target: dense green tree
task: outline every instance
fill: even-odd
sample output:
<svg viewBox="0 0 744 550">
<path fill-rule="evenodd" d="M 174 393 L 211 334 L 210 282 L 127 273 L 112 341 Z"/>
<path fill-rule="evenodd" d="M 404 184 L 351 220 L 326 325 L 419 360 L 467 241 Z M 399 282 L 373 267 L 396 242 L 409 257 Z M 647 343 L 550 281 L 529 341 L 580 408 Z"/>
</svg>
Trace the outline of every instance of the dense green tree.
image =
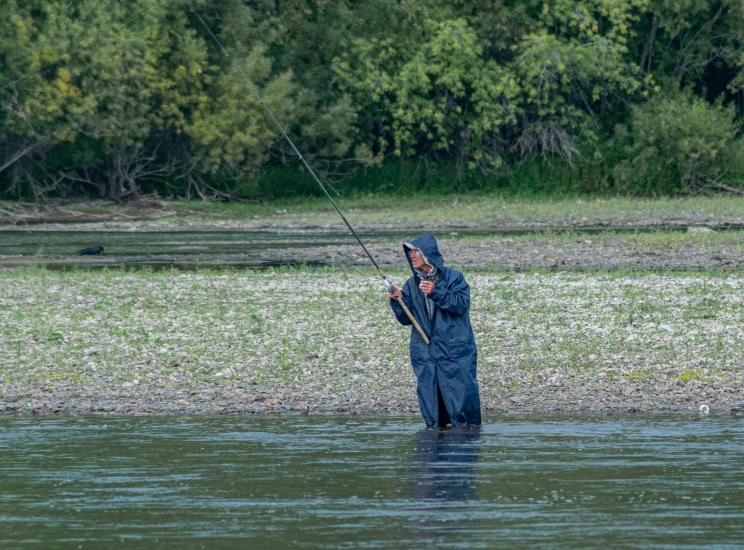
<svg viewBox="0 0 744 550">
<path fill-rule="evenodd" d="M 326 176 L 354 180 L 355 169 L 417 159 L 454 167 L 458 179 L 474 173 L 505 173 L 512 164 L 533 160 L 571 164 L 619 162 L 613 176 L 616 187 L 653 192 L 656 184 L 670 192 L 719 184 L 731 188 L 744 184 L 733 165 L 723 178 L 719 164 L 736 157 L 744 98 L 744 0 L 416 0 L 197 0 L 193 3 L 306 157 Z M 85 194 L 123 200 L 146 192 L 205 197 L 255 193 L 266 171 L 297 170 L 297 158 L 224 55 L 216 48 L 185 0 L 74 0 L 70 1 L 6 0 L 0 26 L 0 196 L 36 198 Z M 676 175 L 670 179 L 639 169 L 641 159 Z M 689 136 L 684 143 L 671 144 L 674 132 Z"/>
<path fill-rule="evenodd" d="M 101 195 L 114 198 L 138 192 L 138 180 L 166 174 L 171 163 L 156 162 L 157 140 L 152 140 L 154 133 L 167 128 L 175 132 L 182 131 L 185 123 L 184 111 L 194 105 L 199 82 L 194 77 L 201 72 L 207 58 L 194 41 L 194 32 L 188 28 L 185 14 L 172 10 L 169 3 L 155 0 L 140 0 L 130 3 L 85 1 L 65 3 L 12 1 L 9 26 L 16 30 L 13 41 L 1 41 L 10 49 L 17 45 L 14 52 L 3 51 L 4 80 L 0 108 L 6 150 L 12 151 L 13 144 L 24 143 L 11 157 L 10 193 L 30 190 L 37 195 L 63 183 L 95 189 Z M 171 32 L 164 30 L 166 22 Z"/>
</svg>

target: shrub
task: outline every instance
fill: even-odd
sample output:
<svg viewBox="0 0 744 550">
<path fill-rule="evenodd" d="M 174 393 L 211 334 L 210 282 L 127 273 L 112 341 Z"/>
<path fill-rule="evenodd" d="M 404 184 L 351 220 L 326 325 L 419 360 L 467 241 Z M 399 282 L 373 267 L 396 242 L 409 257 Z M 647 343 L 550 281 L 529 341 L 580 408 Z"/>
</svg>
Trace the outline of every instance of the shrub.
<svg viewBox="0 0 744 550">
<path fill-rule="evenodd" d="M 734 105 L 724 107 L 720 102 L 713 105 L 687 91 L 680 91 L 672 93 L 662 93 L 644 104 L 632 107 L 630 128 L 621 125 L 617 127 L 615 140 L 623 144 L 627 155 L 625 160 L 616 165 L 614 173 L 619 189 L 647 192 L 701 191 L 707 188 L 716 188 L 736 191 L 735 187 L 744 185 L 742 158 L 744 151 L 744 141 L 740 138 Z"/>
</svg>

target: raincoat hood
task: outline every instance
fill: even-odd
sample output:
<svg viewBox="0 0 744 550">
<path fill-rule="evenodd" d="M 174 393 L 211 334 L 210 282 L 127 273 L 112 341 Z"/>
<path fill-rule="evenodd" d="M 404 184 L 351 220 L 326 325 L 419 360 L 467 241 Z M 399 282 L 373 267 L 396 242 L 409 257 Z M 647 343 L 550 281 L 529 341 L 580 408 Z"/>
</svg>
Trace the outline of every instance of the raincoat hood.
<svg viewBox="0 0 744 550">
<path fill-rule="evenodd" d="M 403 244 L 403 248 L 410 267 L 415 274 L 412 264 L 409 252 L 411 248 L 419 249 L 427 259 L 429 263 L 435 266 L 441 271 L 444 266 L 444 261 L 442 256 L 438 249 L 436 238 L 430 232 L 419 236 L 414 239 Z"/>
</svg>

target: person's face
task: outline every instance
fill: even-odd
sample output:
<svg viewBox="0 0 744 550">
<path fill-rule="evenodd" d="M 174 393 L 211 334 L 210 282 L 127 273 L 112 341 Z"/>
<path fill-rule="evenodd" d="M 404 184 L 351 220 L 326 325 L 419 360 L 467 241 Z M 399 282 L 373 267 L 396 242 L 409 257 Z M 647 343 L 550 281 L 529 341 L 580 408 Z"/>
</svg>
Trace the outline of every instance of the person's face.
<svg viewBox="0 0 744 550">
<path fill-rule="evenodd" d="M 423 270 L 426 265 L 420 250 L 414 249 L 409 250 L 409 256 L 410 256 L 413 268 L 416 269 Z"/>
</svg>

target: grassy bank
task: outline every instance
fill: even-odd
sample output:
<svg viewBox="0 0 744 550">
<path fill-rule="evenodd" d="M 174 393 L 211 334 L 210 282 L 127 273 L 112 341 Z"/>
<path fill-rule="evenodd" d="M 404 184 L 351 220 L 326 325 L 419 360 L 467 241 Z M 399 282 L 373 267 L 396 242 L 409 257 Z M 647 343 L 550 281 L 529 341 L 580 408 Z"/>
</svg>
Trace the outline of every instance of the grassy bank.
<svg viewBox="0 0 744 550">
<path fill-rule="evenodd" d="M 651 199 L 573 195 L 508 196 L 492 193 L 472 194 L 458 195 L 372 195 L 338 199 L 338 203 L 352 224 L 369 227 L 442 226 L 511 226 L 536 225 L 561 227 L 568 225 L 644 225 L 664 223 L 699 224 L 744 223 L 744 198 L 725 196 Z M 199 224 L 256 227 L 328 227 L 343 228 L 343 224 L 326 198 L 300 197 L 256 203 L 244 203 L 164 201 L 148 201 L 118 206 L 112 203 L 94 202 L 36 205 L 0 202 L 0 222 L 7 224 L 50 221 L 110 222 L 131 223 L 143 219 L 156 226 Z"/>
<path fill-rule="evenodd" d="M 539 225 L 648 224 L 681 221 L 693 223 L 714 223 L 728 219 L 744 219 L 744 199 L 732 197 L 706 197 L 667 199 L 640 199 L 636 198 L 569 196 L 506 197 L 496 194 L 468 194 L 468 195 L 385 197 L 370 196 L 339 200 L 339 205 L 353 222 L 365 225 L 430 225 L 434 226 L 511 225 L 535 224 Z M 330 215 L 335 215 L 326 199 L 306 199 L 300 201 L 286 200 L 263 204 L 242 204 L 190 203 L 194 213 L 184 213 L 184 218 L 196 220 L 219 216 L 248 219 L 258 216 L 273 225 L 290 222 L 295 218 L 305 219 L 310 225 L 341 224 Z"/>
<path fill-rule="evenodd" d="M 379 282 L 365 272 L 287 270 L 274 272 L 54 272 L 28 269 L 0 271 L 0 382 L 7 411 L 35 407 L 45 410 L 88 403 L 113 404 L 120 410 L 178 411 L 249 410 L 416 410 L 415 387 L 407 356 L 408 331 L 394 322 Z M 479 348 L 479 377 L 486 410 L 604 410 L 626 407 L 646 409 L 693 408 L 706 401 L 714 410 L 744 400 L 744 375 L 741 371 L 744 343 L 743 276 L 735 275 L 635 273 L 605 274 L 535 273 L 481 273 L 469 275 L 474 297 L 471 315 Z"/>
</svg>

